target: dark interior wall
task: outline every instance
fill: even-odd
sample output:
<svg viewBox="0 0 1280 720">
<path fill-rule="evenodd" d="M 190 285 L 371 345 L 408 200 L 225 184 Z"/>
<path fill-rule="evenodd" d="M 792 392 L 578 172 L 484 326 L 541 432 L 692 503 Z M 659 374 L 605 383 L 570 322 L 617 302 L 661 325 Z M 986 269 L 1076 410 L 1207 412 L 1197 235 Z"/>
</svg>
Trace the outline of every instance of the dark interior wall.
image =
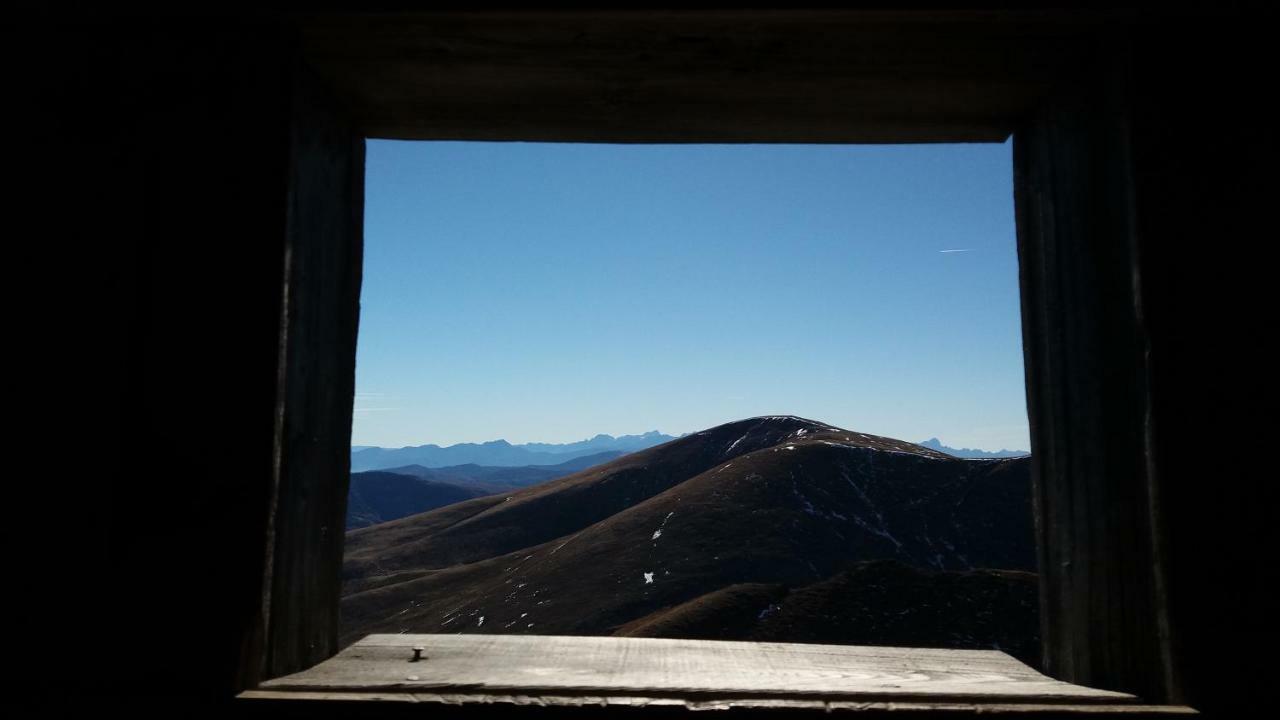
<svg viewBox="0 0 1280 720">
<path fill-rule="evenodd" d="M 290 81 L 287 37 L 272 27 L 187 27 L 166 23 L 135 36 L 141 65 L 123 71 L 145 79 L 132 110 L 142 109 L 135 148 L 145 159 L 134 246 L 139 284 L 129 353 L 133 372 L 130 384 L 139 415 L 129 425 L 129 435 L 148 450 L 124 472 L 113 539 L 120 565 L 114 575 L 133 595 L 126 608 L 129 625 L 161 637 L 198 628 L 201 651 L 178 664 L 141 660 L 149 685 L 163 693 L 210 697 L 226 693 L 252 672 L 262 614 L 263 542 L 270 498 L 286 217 Z"/>
<path fill-rule="evenodd" d="M 1268 643 L 1277 605 L 1263 583 L 1277 579 L 1272 558 L 1276 494 L 1273 468 L 1275 355 L 1267 346 L 1274 336 L 1274 263 L 1263 259 L 1274 248 L 1278 161 L 1274 109 L 1269 109 L 1273 39 L 1267 24 L 1244 15 L 1217 19 L 1189 18 L 1153 23 L 1135 42 L 1132 129 L 1141 284 L 1150 343 L 1150 376 L 1160 509 L 1169 562 L 1168 593 L 1178 678 L 1187 703 L 1222 717 L 1236 717 L 1263 706 L 1269 666 L 1250 660 Z"/>
<path fill-rule="evenodd" d="M 23 581 L 37 587 L 39 622 L 14 614 L 18 630 L 41 634 L 52 664 L 40 666 L 41 703 L 75 699 L 137 703 L 170 696 L 227 699 L 260 656 L 265 531 L 270 500 L 288 183 L 292 64 L 290 36 L 272 24 L 169 18 L 41 18 L 20 24 L 21 70 L 32 81 L 17 104 L 30 133 L 14 142 L 23 192 L 18 215 L 30 225 L 12 234 L 33 258 L 10 269 L 38 307 L 32 347 L 47 383 L 30 455 L 39 454 L 31 502 L 18 502 L 41 559 Z M 77 670 L 54 670 L 70 660 Z"/>
</svg>

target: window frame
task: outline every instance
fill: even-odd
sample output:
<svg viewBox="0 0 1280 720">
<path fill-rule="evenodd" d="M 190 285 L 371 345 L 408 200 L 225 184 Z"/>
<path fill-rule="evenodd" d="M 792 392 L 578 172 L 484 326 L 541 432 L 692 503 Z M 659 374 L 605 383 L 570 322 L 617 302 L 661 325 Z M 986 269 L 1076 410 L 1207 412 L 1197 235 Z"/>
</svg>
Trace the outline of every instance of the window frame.
<svg viewBox="0 0 1280 720">
<path fill-rule="evenodd" d="M 833 20 L 846 23 L 851 43 L 865 39 L 868 24 L 895 54 L 896 65 L 861 89 L 862 114 L 829 99 L 851 89 L 841 72 L 880 72 L 856 52 L 843 69 L 792 57 L 802 67 L 825 67 L 813 76 L 814 99 L 783 110 L 748 105 L 748 82 L 724 109 L 705 108 L 681 131 L 671 117 L 689 111 L 685 101 L 627 97 L 625 89 L 600 83 L 541 90 L 556 105 L 530 121 L 528 96 L 513 87 L 509 95 L 457 106 L 454 116 L 434 121 L 369 49 L 393 27 L 407 57 L 416 41 L 430 47 L 431 33 L 475 39 L 510 30 L 513 14 L 305 18 L 299 22 L 300 60 L 293 81 L 289 207 L 275 447 L 276 464 L 268 541 L 260 651 L 247 659 L 246 685 L 309 667 L 337 651 L 337 616 L 352 407 L 360 273 L 364 138 L 611 141 L 720 141 L 945 142 L 1014 139 L 1015 200 L 1038 550 L 1040 554 L 1043 657 L 1046 674 L 1068 682 L 1133 693 L 1153 703 L 1178 700 L 1164 587 L 1164 557 L 1151 452 L 1153 442 L 1130 170 L 1125 46 L 1103 23 L 1047 15 L 1030 24 L 1016 13 L 975 22 L 972 17 L 911 13 L 746 13 L 658 18 L 660 27 L 703 34 L 732 61 L 753 62 L 760 38 L 799 42 Z M 915 99 L 913 80 L 893 74 L 919 60 L 936 73 L 939 53 L 911 41 L 949 33 L 943 49 L 965 58 L 992 43 L 1005 61 L 977 68 L 989 77 L 963 74 L 919 87 L 942 96 L 941 104 L 904 117 L 901 92 Z M 582 13 L 540 17 L 529 28 L 532 41 L 547 43 L 541 58 L 555 64 L 566 29 L 649 44 L 654 26 L 636 16 Z M 639 54 L 618 61 L 618 68 L 644 78 L 650 66 Z M 409 63 L 408 76 L 445 90 L 426 65 Z M 574 108 L 607 108 L 594 127 L 573 119 Z M 1048 67 L 1037 40 L 1070 52 Z M 767 88 L 787 75 L 764 64 L 757 86 Z M 984 93 L 964 95 L 966 83 L 979 83 Z M 471 94 L 489 89 L 480 75 Z M 718 92 L 704 80 L 694 92 Z M 951 89 L 962 99 L 948 106 Z"/>
</svg>

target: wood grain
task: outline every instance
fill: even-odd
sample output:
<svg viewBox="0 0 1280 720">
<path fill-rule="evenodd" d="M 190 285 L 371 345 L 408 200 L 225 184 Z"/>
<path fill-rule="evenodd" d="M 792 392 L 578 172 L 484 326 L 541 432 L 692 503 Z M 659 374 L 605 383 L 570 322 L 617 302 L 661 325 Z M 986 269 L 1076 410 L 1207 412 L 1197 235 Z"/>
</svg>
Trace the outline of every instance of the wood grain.
<svg viewBox="0 0 1280 720">
<path fill-rule="evenodd" d="M 980 23 L 970 14 L 831 12 L 566 13 L 455 13 L 312 16 L 300 23 L 307 62 L 322 70 L 369 135 L 385 138 L 621 142 L 857 142 L 1002 141 L 1044 93 L 1057 68 L 1071 66 L 1072 52 L 1090 25 L 1076 16 L 986 18 Z"/>
<path fill-rule="evenodd" d="M 1153 465 L 1152 408 L 1148 385 L 1148 350 L 1136 242 L 1123 51 L 1100 51 L 1075 83 L 1063 87 L 1014 137 L 1015 189 L 1028 415 L 1031 430 L 1033 492 L 1040 557 L 1043 669 L 1068 682 L 1133 692 L 1151 703 L 1181 700 L 1173 670 L 1157 503 L 1159 480 Z"/>
<path fill-rule="evenodd" d="M 1048 678 L 999 651 L 985 651 L 600 637 L 448 635 L 370 635 L 333 658 L 306 671 L 264 683 L 262 690 L 392 692 L 543 697 L 549 695 L 661 698 L 718 703 L 725 698 L 775 698 L 816 701 L 877 701 L 998 702 L 1032 704 L 1088 703 L 1125 704 L 1136 701 L 1130 695 L 1075 686 Z M 413 646 L 425 647 L 425 661 L 410 662 Z"/>
<path fill-rule="evenodd" d="M 287 239 L 285 276 L 281 279 L 285 297 L 281 325 L 273 509 L 267 550 L 269 590 L 264 597 L 266 625 L 264 677 L 290 673 L 331 656 L 337 649 L 338 602 L 349 476 L 349 451 L 355 387 L 355 352 L 362 268 L 364 143 L 324 89 L 322 82 L 300 68 L 294 78 L 290 140 L 291 171 L 285 232 Z"/>
<path fill-rule="evenodd" d="M 1081 704 L 998 702 L 919 702 L 839 701 L 769 698 L 723 698 L 712 701 L 703 701 L 635 696 L 539 695 L 541 696 L 410 692 L 312 691 L 249 690 L 239 696 L 242 701 L 269 704 L 290 703 L 356 703 L 384 706 L 388 705 L 486 706 L 496 711 L 504 707 L 569 708 L 633 708 L 748 711 L 771 710 L 829 712 L 934 713 L 947 717 L 959 715 L 1002 715 L 1060 717 L 1065 714 L 1093 717 L 1112 716 L 1128 718 L 1151 717 L 1185 717 L 1199 714 L 1187 706 L 1097 703 Z"/>
</svg>

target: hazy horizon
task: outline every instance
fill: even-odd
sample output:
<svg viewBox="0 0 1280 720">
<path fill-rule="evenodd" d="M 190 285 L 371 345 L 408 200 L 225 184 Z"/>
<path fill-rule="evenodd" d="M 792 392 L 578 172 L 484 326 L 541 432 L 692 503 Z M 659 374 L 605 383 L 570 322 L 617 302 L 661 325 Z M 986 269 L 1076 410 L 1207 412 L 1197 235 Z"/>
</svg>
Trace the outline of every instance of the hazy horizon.
<svg viewBox="0 0 1280 720">
<path fill-rule="evenodd" d="M 568 439 L 544 440 L 535 439 L 518 441 L 503 437 L 494 437 L 483 440 L 466 440 L 453 443 L 440 443 L 429 440 L 402 445 L 392 446 L 353 442 L 351 447 L 380 447 L 386 449 L 398 449 L 406 447 L 418 447 L 426 445 L 438 445 L 442 447 L 459 444 L 479 444 L 501 440 L 515 446 L 530 444 L 570 444 L 590 440 L 599 435 L 607 435 L 616 438 L 628 436 L 639 436 L 651 432 L 657 432 L 663 435 L 677 438 L 709 428 L 676 432 L 669 432 L 661 428 L 649 428 L 651 429 L 627 432 L 605 432 L 583 437 Z M 914 443 L 937 439 L 945 446 L 960 449 L 978 449 L 992 451 L 1008 450 L 1013 451 L 1029 451 L 1029 442 L 1027 447 L 970 447 L 948 441 L 934 433 L 925 437 L 911 438 L 894 438 Z M 751 418 L 736 418 L 727 422 L 742 420 Z M 783 412 L 776 415 L 791 415 Z M 813 418 L 805 419 L 818 420 Z"/>
<path fill-rule="evenodd" d="M 913 443 L 936 436 L 951 448 L 1029 449 L 1023 378 L 1010 144 L 880 146 L 752 145 L 619 145 L 368 141 L 366 226 L 353 445 L 392 447 L 490 441 L 567 443 L 603 434 L 685 433 L 756 415 L 793 415 Z"/>
</svg>

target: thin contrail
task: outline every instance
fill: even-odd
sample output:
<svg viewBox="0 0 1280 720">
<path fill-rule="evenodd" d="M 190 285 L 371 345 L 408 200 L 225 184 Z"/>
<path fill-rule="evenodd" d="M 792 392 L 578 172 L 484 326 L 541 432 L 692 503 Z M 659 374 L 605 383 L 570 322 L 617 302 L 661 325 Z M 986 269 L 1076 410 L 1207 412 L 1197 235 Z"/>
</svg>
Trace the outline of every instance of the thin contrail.
<svg viewBox="0 0 1280 720">
<path fill-rule="evenodd" d="M 969 252 L 975 250 L 972 248 L 967 248 L 963 249 L 948 249 L 937 251 L 940 253 L 958 253 Z"/>
</svg>

